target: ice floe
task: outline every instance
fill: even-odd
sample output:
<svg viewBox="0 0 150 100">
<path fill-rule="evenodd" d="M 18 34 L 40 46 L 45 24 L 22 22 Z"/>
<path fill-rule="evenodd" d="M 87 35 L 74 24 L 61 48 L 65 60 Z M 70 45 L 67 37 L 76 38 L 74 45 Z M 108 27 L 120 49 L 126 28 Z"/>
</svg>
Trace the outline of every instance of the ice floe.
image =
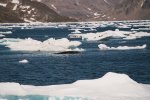
<svg viewBox="0 0 150 100">
<path fill-rule="evenodd" d="M 119 74 L 111 72 L 105 74 L 102 78 L 90 80 L 81 80 L 71 84 L 58 85 L 44 86 L 37 86 L 25 85 L 21 85 L 18 83 L 0 83 L 0 95 L 14 95 L 18 96 L 33 95 L 46 95 L 51 97 L 54 96 L 59 98 L 60 97 L 69 96 L 73 98 L 74 97 L 78 97 L 89 98 L 87 99 L 79 99 L 82 100 L 149 100 L 150 98 L 150 85 L 142 84 L 138 83 L 130 78 L 128 75 L 124 74 Z M 52 99 L 55 100 L 59 100 L 57 99 Z M 65 100 L 63 99 L 58 99 L 61 100 Z M 73 100 L 77 100 L 75 99 L 70 99 Z"/>
<path fill-rule="evenodd" d="M 0 34 L 12 34 L 12 31 L 6 31 L 4 32 L 0 31 Z"/>
<path fill-rule="evenodd" d="M 5 35 L 1 34 L 0 33 L 0 37 L 5 37 Z"/>
<path fill-rule="evenodd" d="M 149 28 L 139 28 L 135 29 L 133 28 L 130 30 L 135 31 L 141 31 L 150 30 L 150 26 Z"/>
<path fill-rule="evenodd" d="M 76 34 L 74 33 L 78 34 L 76 33 L 82 33 L 79 31 L 83 29 L 69 29 L 73 31 L 74 32 L 70 32 Z"/>
<path fill-rule="evenodd" d="M 149 37 L 150 35 L 150 33 L 144 32 L 132 32 L 132 33 L 128 35 L 124 38 L 122 39 L 135 39 L 145 37 Z"/>
<path fill-rule="evenodd" d="M 135 39 L 145 37 L 150 36 L 150 33 L 145 32 L 141 32 L 129 31 L 131 32 L 127 31 L 119 31 L 119 29 L 114 30 L 116 31 L 112 31 L 110 30 L 102 32 L 94 33 L 79 34 L 69 34 L 69 36 L 74 37 L 81 37 L 83 41 L 84 40 L 89 41 L 94 41 L 101 40 L 109 38 L 115 38 L 130 39 Z"/>
<path fill-rule="evenodd" d="M 81 45 L 81 42 L 77 41 L 70 41 L 66 38 L 58 39 L 51 38 L 42 42 L 37 40 L 31 39 L 33 38 L 21 39 L 13 39 L 3 38 L 5 39 L 1 39 L 1 44 L 6 45 L 6 47 L 10 48 L 11 50 L 18 51 L 55 51 L 53 52 L 57 51 L 56 52 L 62 51 L 60 52 L 65 51 L 79 51 L 84 50 L 82 49 L 76 48 Z"/>
<path fill-rule="evenodd" d="M 141 46 L 122 46 L 114 47 L 110 47 L 104 44 L 99 44 L 98 46 L 100 50 L 127 50 L 140 49 L 145 49 L 146 48 L 146 44 L 145 44 Z"/>
<path fill-rule="evenodd" d="M 68 37 L 71 38 L 82 38 L 81 34 L 69 34 Z"/>
<path fill-rule="evenodd" d="M 22 59 L 24 60 L 20 60 L 19 63 L 25 64 L 29 62 L 27 59 Z"/>
</svg>

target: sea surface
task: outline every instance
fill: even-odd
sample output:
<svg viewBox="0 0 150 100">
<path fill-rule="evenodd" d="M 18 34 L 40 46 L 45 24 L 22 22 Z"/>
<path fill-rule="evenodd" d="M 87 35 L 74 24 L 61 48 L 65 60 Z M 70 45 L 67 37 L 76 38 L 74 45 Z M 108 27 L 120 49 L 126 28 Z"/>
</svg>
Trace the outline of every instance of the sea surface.
<svg viewBox="0 0 150 100">
<path fill-rule="evenodd" d="M 72 83 L 78 80 L 93 79 L 99 78 L 108 72 L 124 73 L 130 76 L 131 78 L 139 83 L 150 84 L 150 37 L 145 37 L 137 39 L 132 40 L 112 39 L 108 39 L 101 41 L 83 41 L 80 39 L 72 39 L 68 37 L 69 34 L 73 34 L 74 30 L 79 29 L 83 33 L 92 33 L 101 32 L 109 30 L 113 30 L 118 29 L 124 31 L 135 31 L 150 32 L 150 21 L 124 21 L 122 22 L 93 22 L 71 23 L 55 23 L 23 24 L 11 24 L 9 23 L 0 25 L 0 32 L 6 32 L 11 31 L 11 34 L 6 34 L 5 37 L 1 37 L 1 41 L 4 38 L 19 38 L 21 39 L 30 38 L 42 41 L 52 38 L 58 39 L 63 38 L 67 38 L 71 40 L 76 40 L 82 42 L 81 48 L 86 49 L 83 52 L 75 54 L 54 54 L 50 52 L 31 52 L 17 51 L 13 51 L 3 45 L 0 44 L 0 82 L 14 82 L 26 85 L 31 85 L 42 86 L 46 85 L 67 84 Z M 133 46 L 146 44 L 147 45 L 146 49 L 138 50 L 101 50 L 97 47 L 101 42 L 110 46 Z M 23 59 L 27 59 L 29 62 L 25 64 L 18 62 Z"/>
<path fill-rule="evenodd" d="M 129 40 L 117 38 L 109 38 L 101 40 L 93 41 L 87 41 L 80 38 L 70 38 L 69 35 L 79 33 L 77 34 L 104 32 L 110 30 L 114 31 L 117 30 L 129 32 L 145 32 L 150 33 L 150 20 L 143 20 L 141 21 L 128 21 L 106 22 L 88 22 L 66 23 L 31 23 L 33 24 L 27 23 L 10 23 L 0 24 L 0 83 L 4 83 L 11 82 L 26 85 L 40 86 L 55 85 L 66 84 L 70 84 L 79 80 L 88 80 L 95 79 L 99 78 L 103 76 L 108 72 L 121 73 L 127 74 L 130 78 L 139 83 L 146 84 L 150 84 L 150 37 L 148 36 L 138 38 L 134 39 L 129 39 Z M 25 39 L 30 38 L 40 41 L 44 41 L 50 38 L 60 39 L 63 38 L 67 38 L 71 41 L 80 41 L 82 44 L 78 47 L 85 50 L 78 53 L 64 54 L 59 54 L 51 52 L 46 51 L 14 51 L 4 45 L 4 40 L 8 40 L 10 42 L 14 42 L 14 39 Z M 35 95 L 30 95 L 22 97 L 11 95 L 6 96 L 0 96 L 1 99 L 14 100 L 20 100 L 18 99 L 27 100 L 25 99 L 34 100 L 90 100 L 86 98 L 75 97 L 77 98 L 68 97 L 64 97 L 64 99 L 60 99 L 59 97 L 54 97 Z M 140 46 L 146 44 L 146 49 L 124 50 L 100 50 L 98 47 L 99 44 L 105 44 L 110 47 L 127 46 L 133 46 L 131 47 Z M 22 60 L 26 60 L 22 62 Z"/>
</svg>

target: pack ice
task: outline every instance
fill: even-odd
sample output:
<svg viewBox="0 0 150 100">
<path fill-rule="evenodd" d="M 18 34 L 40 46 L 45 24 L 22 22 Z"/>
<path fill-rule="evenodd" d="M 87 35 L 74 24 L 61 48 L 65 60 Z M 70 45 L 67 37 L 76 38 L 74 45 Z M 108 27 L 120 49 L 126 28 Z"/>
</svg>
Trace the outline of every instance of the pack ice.
<svg viewBox="0 0 150 100">
<path fill-rule="evenodd" d="M 81 45 L 81 42 L 77 41 L 70 41 L 66 38 L 58 39 L 51 38 L 42 42 L 37 40 L 31 39 L 33 38 L 21 39 L 11 39 L 5 38 L 1 40 L 1 44 L 6 45 L 6 47 L 7 47 L 14 51 L 55 51 L 53 52 L 57 51 L 55 52 L 60 51 L 75 51 L 73 50 L 77 51 L 84 50 L 82 49 L 76 48 Z"/>
<path fill-rule="evenodd" d="M 28 95 L 43 95 L 61 97 L 67 96 L 76 97 L 85 97 L 90 98 L 85 100 L 150 100 L 150 85 L 142 84 L 138 83 L 130 78 L 128 75 L 124 74 L 119 74 L 111 72 L 109 72 L 102 77 L 102 78 L 91 80 L 81 80 L 71 84 L 58 85 L 44 86 L 37 86 L 25 85 L 21 85 L 18 83 L 0 83 L 0 96 L 9 95 L 25 96 Z M 58 100 L 62 100 L 64 99 L 60 99 Z"/>
<path fill-rule="evenodd" d="M 75 37 L 82 38 L 82 40 L 91 41 L 96 41 L 105 39 L 110 38 L 119 38 L 127 40 L 135 39 L 139 38 L 146 37 L 150 36 L 150 33 L 144 32 L 129 31 L 121 31 L 118 29 L 114 30 L 116 31 L 112 31 L 110 30 L 102 32 L 94 33 L 79 34 L 69 34 L 70 37 Z"/>
</svg>

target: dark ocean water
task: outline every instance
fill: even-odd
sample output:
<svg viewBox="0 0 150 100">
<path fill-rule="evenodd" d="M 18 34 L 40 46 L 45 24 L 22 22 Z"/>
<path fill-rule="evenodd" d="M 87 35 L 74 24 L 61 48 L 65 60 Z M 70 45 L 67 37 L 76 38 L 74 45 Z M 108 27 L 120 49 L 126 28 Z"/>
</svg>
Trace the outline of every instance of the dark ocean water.
<svg viewBox="0 0 150 100">
<path fill-rule="evenodd" d="M 108 72 L 124 73 L 130 76 L 134 80 L 140 83 L 150 84 L 150 37 L 143 37 L 143 38 L 132 40 L 127 40 L 113 39 L 101 41 L 97 41 L 89 42 L 85 41 L 77 40 L 82 42 L 81 48 L 85 49 L 85 51 L 78 54 L 53 54 L 49 52 L 22 52 L 12 51 L 7 48 L 3 45 L 0 45 L 0 82 L 14 82 L 22 84 L 31 85 L 39 85 L 37 86 L 60 84 L 72 83 L 78 80 L 93 79 L 101 77 Z M 109 30 L 113 30 L 118 29 L 126 31 L 131 31 L 131 29 L 139 29 L 138 31 L 150 32 L 150 30 L 143 30 L 150 27 L 150 21 L 144 22 L 146 21 L 139 21 L 135 22 L 118 22 L 106 23 L 104 28 L 101 26 L 101 22 L 99 22 L 98 26 L 95 26 L 96 31 L 90 30 L 89 25 L 76 23 L 67 23 L 63 26 L 59 26 L 59 24 L 50 24 L 44 26 L 56 26 L 54 27 L 37 27 L 30 25 L 25 26 L 28 27 L 33 27 L 30 29 L 21 29 L 21 25 L 15 26 L 15 28 L 12 24 L 2 25 L 0 27 L 0 31 L 12 31 L 12 34 L 5 35 L 5 38 L 20 38 L 22 39 L 30 37 L 37 40 L 43 41 L 48 39 L 52 37 L 57 39 L 62 38 L 68 38 L 68 34 L 69 34 L 73 31 L 69 29 L 71 29 L 74 24 L 73 28 L 77 28 L 82 26 L 86 26 L 80 31 L 83 33 L 94 32 L 101 32 Z M 140 50 L 114 50 L 100 51 L 98 46 L 101 42 L 110 46 L 118 46 L 124 45 L 133 46 L 147 44 L 147 48 Z M 30 62 L 26 64 L 18 63 L 21 59 L 26 59 Z M 120 28 L 117 26 L 122 25 L 131 25 L 127 28 Z M 3 26 L 11 27 L 13 26 L 13 28 L 8 29 Z M 84 32 L 84 29 L 89 30 Z M 140 30 L 139 28 L 144 28 Z M 148 24 L 141 24 L 146 23 Z M 90 25 L 93 26 L 95 25 Z"/>
</svg>

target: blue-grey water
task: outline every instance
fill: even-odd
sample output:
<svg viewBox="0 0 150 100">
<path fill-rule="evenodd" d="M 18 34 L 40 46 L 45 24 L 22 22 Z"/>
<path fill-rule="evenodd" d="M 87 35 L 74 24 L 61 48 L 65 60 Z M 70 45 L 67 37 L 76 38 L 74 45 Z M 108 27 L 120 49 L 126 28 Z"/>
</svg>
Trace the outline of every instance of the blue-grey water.
<svg viewBox="0 0 150 100">
<path fill-rule="evenodd" d="M 150 84 L 150 37 L 145 37 L 133 40 L 109 39 L 101 41 L 94 41 L 92 42 L 82 41 L 79 39 L 72 39 L 77 40 L 82 42 L 81 48 L 86 50 L 78 54 L 54 54 L 47 52 L 23 52 L 11 51 L 8 47 L 7 49 L 4 45 L 0 45 L 0 82 L 14 82 L 27 85 L 36 85 L 41 86 L 46 85 L 63 84 L 72 83 L 78 80 L 93 79 L 101 77 L 108 72 L 124 73 L 130 76 L 134 80 L 140 83 Z M 94 27 L 96 30 L 90 30 L 87 23 L 82 24 L 78 23 L 66 23 L 59 27 L 59 23 L 53 24 L 46 24 L 45 27 L 42 24 L 40 27 L 28 24 L 25 29 L 21 29 L 21 27 L 26 25 L 10 24 L 0 24 L 0 31 L 12 31 L 12 34 L 8 34 L 4 37 L 0 38 L 19 38 L 24 39 L 30 37 L 34 39 L 42 41 L 46 40 L 50 38 L 57 38 L 55 39 L 64 38 L 68 38 L 68 34 L 72 32 L 71 28 L 80 28 L 82 33 L 97 32 L 101 32 L 109 30 L 113 30 L 117 29 L 125 31 L 131 31 L 131 29 L 139 29 L 135 31 L 150 32 L 150 29 L 144 29 L 150 27 L 150 21 L 138 21 L 134 22 L 108 22 L 103 26 L 102 22 L 98 22 L 98 25 Z M 116 50 L 118 51 L 109 50 L 103 51 L 99 50 L 98 46 L 101 42 L 110 46 L 118 46 L 124 45 L 133 46 L 147 44 L 147 48 L 140 50 Z M 18 63 L 21 59 L 26 59 L 30 62 L 26 64 Z M 117 26 L 123 25 L 130 25 L 128 27 L 121 28 Z M 86 27 L 81 28 L 83 25 Z M 145 22 L 147 24 L 141 24 Z M 139 28 L 144 28 L 140 30 Z M 87 31 L 83 30 L 86 29 Z"/>
</svg>

